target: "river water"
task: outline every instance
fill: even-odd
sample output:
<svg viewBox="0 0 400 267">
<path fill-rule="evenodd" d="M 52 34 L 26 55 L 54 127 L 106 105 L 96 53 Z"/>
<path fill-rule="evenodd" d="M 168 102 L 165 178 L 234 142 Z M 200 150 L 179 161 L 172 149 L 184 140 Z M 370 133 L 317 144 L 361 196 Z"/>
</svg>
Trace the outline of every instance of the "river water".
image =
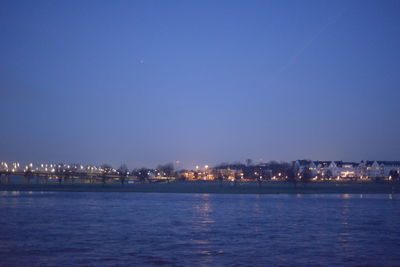
<svg viewBox="0 0 400 267">
<path fill-rule="evenodd" d="M 86 266 L 162 265 L 169 266 L 254 266 L 277 265 L 308 266 L 312 265 L 381 266 L 400 266 L 400 196 L 396 195 L 239 195 L 193 194 L 127 193 L 96 193 L 0 192 L 0 265 L 53 266 L 81 265 Z"/>
</svg>

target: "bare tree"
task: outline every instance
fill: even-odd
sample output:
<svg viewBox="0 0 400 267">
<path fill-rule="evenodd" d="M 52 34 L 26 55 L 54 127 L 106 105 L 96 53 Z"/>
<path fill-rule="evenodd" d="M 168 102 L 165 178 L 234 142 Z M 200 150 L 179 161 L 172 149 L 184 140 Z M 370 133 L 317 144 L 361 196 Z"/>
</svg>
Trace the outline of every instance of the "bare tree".
<svg viewBox="0 0 400 267">
<path fill-rule="evenodd" d="M 121 184 L 124 184 L 125 181 L 127 176 L 128 176 L 129 172 L 129 170 L 126 164 L 122 164 L 118 169 L 118 173 L 120 177 Z"/>
<path fill-rule="evenodd" d="M 272 175 L 277 176 L 282 176 L 287 173 L 290 168 L 291 168 L 291 164 L 285 162 L 269 161 L 266 165 L 266 167 L 272 171 Z"/>
<path fill-rule="evenodd" d="M 173 163 L 166 163 L 168 164 L 160 165 L 159 164 L 158 169 L 162 172 L 163 172 L 166 177 L 172 177 L 174 173 L 174 167 Z"/>
</svg>

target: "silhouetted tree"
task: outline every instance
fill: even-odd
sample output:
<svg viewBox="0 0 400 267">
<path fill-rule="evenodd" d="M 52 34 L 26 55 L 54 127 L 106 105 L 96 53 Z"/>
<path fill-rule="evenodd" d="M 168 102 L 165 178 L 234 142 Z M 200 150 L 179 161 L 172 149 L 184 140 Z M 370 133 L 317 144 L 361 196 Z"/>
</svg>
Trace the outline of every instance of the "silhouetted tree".
<svg viewBox="0 0 400 267">
<path fill-rule="evenodd" d="M 174 171 L 174 165 L 171 163 L 166 163 L 168 164 L 160 165 L 159 164 L 158 169 L 162 172 L 168 177 L 173 177 Z"/>
<path fill-rule="evenodd" d="M 389 173 L 390 178 L 391 176 L 391 181 L 396 182 L 399 180 L 399 174 L 397 170 L 391 170 Z"/>
<path fill-rule="evenodd" d="M 149 176 L 148 169 L 144 168 L 142 168 L 137 171 L 133 173 L 138 177 L 139 181 L 144 182 L 149 178 Z"/>
<path fill-rule="evenodd" d="M 227 162 L 223 162 L 219 164 L 214 167 L 214 169 L 226 169 L 230 168 L 230 164 Z"/>
<path fill-rule="evenodd" d="M 275 176 L 279 176 L 280 173 L 283 177 L 288 171 L 291 167 L 291 166 L 289 163 L 285 162 L 269 161 L 266 165 L 267 169 L 271 170 L 273 175 Z"/>
<path fill-rule="evenodd" d="M 182 173 L 177 176 L 177 180 L 184 181 L 186 180 L 186 178 L 184 174 Z"/>
<path fill-rule="evenodd" d="M 287 182 L 292 183 L 294 186 L 295 188 L 297 185 L 297 179 L 295 171 L 291 168 L 287 171 Z"/>
<path fill-rule="evenodd" d="M 312 175 L 310 170 L 307 168 L 306 168 L 302 171 L 301 175 L 301 179 L 300 179 L 303 184 L 303 185 L 307 185 L 311 179 Z"/>
<path fill-rule="evenodd" d="M 125 181 L 127 176 L 128 176 L 129 172 L 128 168 L 126 164 L 122 164 L 118 169 L 118 173 L 120 177 L 121 184 L 124 184 Z"/>
</svg>

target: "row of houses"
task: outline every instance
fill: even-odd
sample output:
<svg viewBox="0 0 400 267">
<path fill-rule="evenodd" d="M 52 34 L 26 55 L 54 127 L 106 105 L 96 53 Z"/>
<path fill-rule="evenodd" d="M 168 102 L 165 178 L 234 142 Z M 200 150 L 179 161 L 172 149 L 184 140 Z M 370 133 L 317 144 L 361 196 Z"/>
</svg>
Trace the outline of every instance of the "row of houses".
<svg viewBox="0 0 400 267">
<path fill-rule="evenodd" d="M 337 178 L 360 179 L 391 179 L 394 175 L 398 176 L 400 173 L 400 161 L 364 161 L 358 162 L 336 161 L 322 161 L 302 160 L 298 160 L 293 163 L 294 168 L 298 173 L 302 173 L 304 170 L 308 169 L 313 177 L 322 178 Z"/>
<path fill-rule="evenodd" d="M 197 169 L 189 171 L 185 170 L 179 174 L 189 180 L 216 180 L 214 179 L 235 180 L 287 180 L 290 172 L 293 173 L 300 179 L 304 172 L 308 170 L 311 180 L 329 180 L 333 179 L 342 180 L 398 180 L 400 176 L 400 161 L 363 161 L 359 162 L 339 161 L 324 161 L 302 160 L 296 160 L 291 163 L 281 162 L 276 162 L 262 163 L 255 165 L 250 165 L 238 163 L 234 164 L 221 164 L 212 168 Z"/>
</svg>

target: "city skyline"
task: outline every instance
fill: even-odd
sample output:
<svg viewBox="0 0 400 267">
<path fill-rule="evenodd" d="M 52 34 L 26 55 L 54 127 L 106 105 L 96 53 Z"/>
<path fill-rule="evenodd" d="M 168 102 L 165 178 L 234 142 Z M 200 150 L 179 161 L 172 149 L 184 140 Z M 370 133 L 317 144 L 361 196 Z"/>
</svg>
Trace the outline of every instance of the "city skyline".
<svg viewBox="0 0 400 267">
<path fill-rule="evenodd" d="M 0 143 L 0 161 L 79 162 L 97 165 L 109 163 L 116 167 L 123 163 L 131 167 L 153 166 L 178 160 L 185 169 L 195 164 L 211 166 L 223 161 L 274 160 L 292 161 L 301 158 L 338 159 L 354 161 L 369 160 L 398 160 L 400 156 L 399 122 L 400 42 L 398 1 L 311 1 L 306 4 L 294 1 L 273 2 L 203 1 L 194 3 L 170 2 L 116 2 L 96 1 L 96 6 L 89 2 L 1 1 L 0 31 L 3 40 L 0 44 L 0 86 L 1 94 L 0 117 L 2 124 Z"/>
</svg>

